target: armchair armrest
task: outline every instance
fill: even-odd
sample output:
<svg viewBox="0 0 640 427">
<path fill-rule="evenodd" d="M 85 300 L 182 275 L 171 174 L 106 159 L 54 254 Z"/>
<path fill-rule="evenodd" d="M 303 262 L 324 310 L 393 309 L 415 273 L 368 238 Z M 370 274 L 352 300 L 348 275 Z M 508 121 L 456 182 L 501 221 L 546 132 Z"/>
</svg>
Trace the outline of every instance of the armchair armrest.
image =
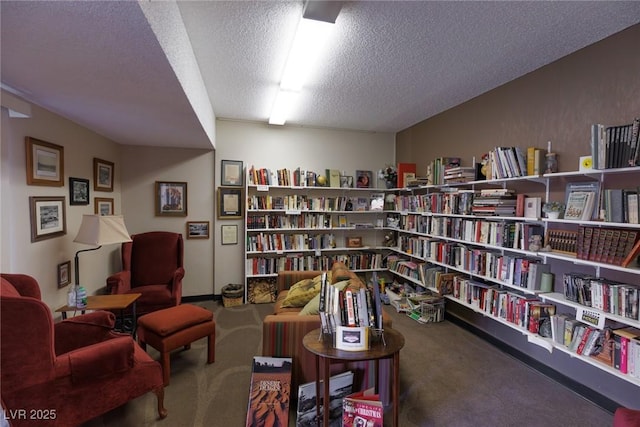
<svg viewBox="0 0 640 427">
<path fill-rule="evenodd" d="M 41 292 L 38 283 L 35 278 L 28 275 L 22 274 L 13 274 L 3 273 L 2 277 L 9 281 L 20 295 L 24 297 L 30 297 L 35 298 L 39 300 L 41 299 Z"/>
<path fill-rule="evenodd" d="M 97 311 L 90 313 L 81 315 L 65 320 L 54 325 L 55 347 L 56 354 L 60 355 L 82 347 L 102 342 L 120 336 L 112 331 L 115 324 L 115 317 L 113 313 L 105 311 Z"/>
<path fill-rule="evenodd" d="M 181 302 L 182 290 L 182 280 L 185 274 L 185 271 L 183 267 L 179 267 L 174 273 L 173 278 L 171 290 L 172 295 L 175 296 L 178 306 Z"/>
<path fill-rule="evenodd" d="M 131 272 L 128 270 L 124 270 L 107 277 L 106 283 L 108 291 L 112 294 L 121 294 L 125 293 L 131 289 Z"/>
<path fill-rule="evenodd" d="M 134 348 L 135 344 L 133 340 L 130 336 L 122 336 L 107 341 L 98 343 L 69 352 L 60 357 L 63 366 L 61 371 L 65 373 L 64 365 L 68 365 L 69 370 L 71 377 L 71 381 L 75 383 L 100 377 L 103 377 L 125 371 L 132 368 L 134 361 Z"/>
</svg>

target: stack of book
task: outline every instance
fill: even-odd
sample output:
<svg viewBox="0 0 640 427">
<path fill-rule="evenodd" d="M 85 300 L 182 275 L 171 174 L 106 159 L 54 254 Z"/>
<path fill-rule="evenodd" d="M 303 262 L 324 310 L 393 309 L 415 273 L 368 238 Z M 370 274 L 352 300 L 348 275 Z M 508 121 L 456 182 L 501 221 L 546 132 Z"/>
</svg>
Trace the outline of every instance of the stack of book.
<svg viewBox="0 0 640 427">
<path fill-rule="evenodd" d="M 491 179 L 497 179 L 510 178 L 527 176 L 527 155 L 521 147 L 497 147 L 490 151 L 489 155 L 491 163 Z"/>
<path fill-rule="evenodd" d="M 580 259 L 627 267 L 640 253 L 640 234 L 638 230 L 608 227 L 584 226 L 578 227 L 578 234 L 576 246 L 576 257 Z"/>
<path fill-rule="evenodd" d="M 444 183 L 454 183 L 467 182 L 472 181 L 476 179 L 476 167 L 466 167 L 458 166 L 456 167 L 452 167 L 444 170 Z"/>
<path fill-rule="evenodd" d="M 516 212 L 517 196 L 513 190 L 505 189 L 482 189 L 479 194 L 474 195 L 471 211 L 474 215 L 495 216 L 514 216 Z"/>
</svg>

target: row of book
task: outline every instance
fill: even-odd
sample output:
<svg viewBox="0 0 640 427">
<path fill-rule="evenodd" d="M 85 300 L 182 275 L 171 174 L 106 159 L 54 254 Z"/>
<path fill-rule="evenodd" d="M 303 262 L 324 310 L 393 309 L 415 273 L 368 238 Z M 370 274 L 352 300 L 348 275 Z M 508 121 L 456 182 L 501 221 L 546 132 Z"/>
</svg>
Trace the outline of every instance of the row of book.
<svg viewBox="0 0 640 427">
<path fill-rule="evenodd" d="M 640 145 L 639 141 L 640 119 L 636 118 L 632 123 L 623 125 L 612 126 L 608 126 L 601 124 L 593 124 L 591 128 L 591 151 L 593 163 L 593 167 L 597 169 L 620 168 L 640 165 Z"/>
<path fill-rule="evenodd" d="M 285 229 L 308 228 L 324 228 L 339 227 L 338 223 L 332 224 L 332 216 L 320 213 L 301 213 L 298 215 L 267 214 L 260 215 L 256 214 L 248 215 L 246 224 L 247 229 Z"/>
<path fill-rule="evenodd" d="M 602 328 L 581 322 L 571 315 L 565 314 L 551 315 L 553 341 L 557 344 L 565 346 L 571 351 L 579 355 L 592 358 L 619 371 L 623 374 L 627 374 L 635 378 L 640 378 L 640 329 L 631 326 L 619 327 L 612 327 L 606 326 Z"/>
<path fill-rule="evenodd" d="M 640 253 L 640 234 L 639 230 L 610 227 L 583 226 L 579 226 L 578 230 L 576 246 L 576 257 L 580 259 L 627 267 Z"/>
<path fill-rule="evenodd" d="M 363 252 L 359 251 L 346 254 L 326 255 L 319 256 L 313 255 L 307 255 L 299 253 L 295 254 L 288 254 L 276 257 L 255 257 L 247 258 L 245 265 L 246 274 L 251 275 L 263 275 L 276 274 L 281 271 L 328 271 L 334 263 L 339 261 L 345 264 L 350 270 L 374 270 L 382 268 L 383 260 L 381 253 L 371 252 Z"/>
<path fill-rule="evenodd" d="M 563 273 L 563 289 L 565 298 L 570 301 L 608 313 L 614 314 L 622 317 L 639 320 L 640 304 L 639 300 L 640 290 L 637 286 L 581 273 Z"/>
<path fill-rule="evenodd" d="M 335 169 L 326 169 L 324 176 L 325 180 L 319 180 L 318 177 L 323 174 L 317 172 L 304 170 L 299 167 L 294 170 L 286 168 L 273 170 L 268 168 L 257 168 L 252 165 L 248 171 L 248 180 L 250 185 L 260 185 L 294 187 L 313 187 L 317 186 L 342 187 L 341 172 Z"/>
<path fill-rule="evenodd" d="M 329 249 L 336 247 L 336 236 L 332 233 L 323 233 L 315 235 L 311 235 L 306 233 L 296 233 L 292 234 L 286 233 L 260 233 L 253 235 L 247 235 L 246 242 L 246 250 L 249 252 L 262 252 L 271 251 Z"/>
<path fill-rule="evenodd" d="M 520 147 L 496 147 L 489 152 L 489 161 L 492 163 L 490 168 L 491 172 L 489 179 L 496 179 L 520 177 L 528 175 L 527 170 L 527 152 Z"/>
<path fill-rule="evenodd" d="M 454 277 L 452 296 L 457 299 L 488 314 L 502 319 L 517 326 L 524 328 L 530 332 L 546 337 L 551 337 L 552 332 L 550 323 L 551 316 L 555 314 L 556 308 L 555 304 L 547 303 L 534 296 L 526 296 L 513 291 L 502 289 L 494 285 L 490 285 L 460 276 Z"/>
<path fill-rule="evenodd" d="M 371 197 L 347 197 L 343 196 L 333 197 L 312 197 L 305 195 L 294 194 L 283 196 L 261 195 L 263 196 L 253 195 L 247 198 L 247 203 L 248 210 L 266 210 L 303 211 L 357 211 L 382 210 L 384 206 L 384 193 L 376 193 L 369 196 Z"/>
</svg>

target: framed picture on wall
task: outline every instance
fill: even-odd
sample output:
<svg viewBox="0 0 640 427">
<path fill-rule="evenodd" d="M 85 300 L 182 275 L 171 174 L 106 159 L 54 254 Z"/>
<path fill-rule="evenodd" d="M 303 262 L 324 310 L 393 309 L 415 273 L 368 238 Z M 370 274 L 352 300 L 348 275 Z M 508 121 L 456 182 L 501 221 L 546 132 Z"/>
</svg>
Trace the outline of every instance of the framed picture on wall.
<svg viewBox="0 0 640 427">
<path fill-rule="evenodd" d="M 71 275 L 70 271 L 71 263 L 69 259 L 68 261 L 58 264 L 57 269 L 57 282 L 58 288 L 62 288 L 69 284 Z"/>
<path fill-rule="evenodd" d="M 69 177 L 69 183 L 70 205 L 88 205 L 90 202 L 89 180 L 87 179 Z"/>
<path fill-rule="evenodd" d="M 217 215 L 218 219 L 239 219 L 243 217 L 243 188 L 225 187 L 218 187 L 217 208 Z"/>
<path fill-rule="evenodd" d="M 234 245 L 238 243 L 237 229 L 237 225 L 233 224 L 234 225 L 221 225 L 221 237 L 222 245 Z"/>
<path fill-rule="evenodd" d="M 65 197 L 33 197 L 29 197 L 30 203 L 31 241 L 34 242 L 61 236 L 66 234 L 66 206 Z"/>
<path fill-rule="evenodd" d="M 207 239 L 210 237 L 209 226 L 209 221 L 187 221 L 187 239 Z"/>
<path fill-rule="evenodd" d="M 244 174 L 243 163 L 242 161 L 230 160 L 221 160 L 221 182 L 223 186 L 243 186 L 243 178 Z"/>
<path fill-rule="evenodd" d="M 94 191 L 111 192 L 113 191 L 114 173 L 114 163 L 109 161 L 96 158 L 93 159 L 94 179 Z"/>
<path fill-rule="evenodd" d="M 26 137 L 26 159 L 27 185 L 52 186 L 63 186 L 64 170 L 64 147 L 34 138 L 30 137 Z"/>
<path fill-rule="evenodd" d="M 96 197 L 94 200 L 94 213 L 102 216 L 109 215 L 114 215 L 114 198 L 100 198 Z"/>
<path fill-rule="evenodd" d="M 155 210 L 156 216 L 187 216 L 187 182 L 172 182 L 156 181 L 155 186 Z"/>
</svg>

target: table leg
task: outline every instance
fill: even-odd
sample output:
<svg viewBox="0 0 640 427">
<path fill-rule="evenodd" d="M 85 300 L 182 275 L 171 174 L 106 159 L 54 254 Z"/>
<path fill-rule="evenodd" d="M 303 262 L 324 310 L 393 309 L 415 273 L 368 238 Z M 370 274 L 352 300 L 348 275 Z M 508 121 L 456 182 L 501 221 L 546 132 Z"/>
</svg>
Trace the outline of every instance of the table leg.
<svg viewBox="0 0 640 427">
<path fill-rule="evenodd" d="M 323 427 L 329 427 L 329 413 L 330 399 L 329 395 L 330 387 L 330 358 L 324 358 L 324 371 L 323 375 L 324 377 L 323 382 L 324 380 L 323 412 Z"/>
<path fill-rule="evenodd" d="M 66 320 L 67 318 L 67 313 L 66 311 L 62 311 L 61 313 L 62 317 L 62 320 Z"/>
<path fill-rule="evenodd" d="M 379 359 L 375 359 L 374 363 L 374 367 L 375 371 L 374 370 L 375 376 L 375 393 L 378 394 L 380 393 L 379 381 L 380 375 L 380 368 Z"/>
<path fill-rule="evenodd" d="M 315 370 L 316 374 L 315 377 L 315 381 L 316 411 L 316 417 L 317 421 L 316 425 L 320 426 L 320 404 L 319 406 L 320 398 L 319 400 L 320 392 L 320 367 L 319 356 L 315 354 Z"/>
<path fill-rule="evenodd" d="M 393 410 L 393 426 L 398 427 L 399 417 L 399 370 L 400 362 L 399 357 L 400 355 L 398 350 L 393 356 L 393 379 L 392 388 Z"/>
</svg>

